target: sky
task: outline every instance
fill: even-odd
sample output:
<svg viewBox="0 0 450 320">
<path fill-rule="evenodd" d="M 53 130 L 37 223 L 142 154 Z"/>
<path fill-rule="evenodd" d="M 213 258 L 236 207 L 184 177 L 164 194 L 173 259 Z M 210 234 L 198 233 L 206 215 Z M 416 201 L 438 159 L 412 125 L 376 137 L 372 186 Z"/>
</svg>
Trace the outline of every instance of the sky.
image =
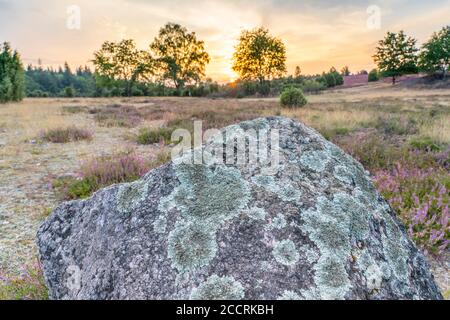
<svg viewBox="0 0 450 320">
<path fill-rule="evenodd" d="M 67 61 L 72 67 L 88 64 L 94 53 L 105 40 L 116 41 L 126 38 L 135 39 L 139 48 L 147 49 L 162 26 L 168 22 L 179 23 L 196 33 L 199 39 L 203 40 L 211 59 L 206 71 L 208 77 L 221 82 L 233 81 L 236 77 L 231 67 L 231 58 L 241 31 L 262 26 L 268 28 L 273 35 L 283 40 L 286 46 L 288 74 L 292 74 L 297 64 L 304 74 L 316 74 L 329 69 L 333 66 L 340 70 L 343 66 L 348 65 L 351 71 L 368 70 L 374 68 L 372 56 L 377 42 L 386 32 L 403 30 L 408 34 L 417 38 L 420 44 L 427 40 L 432 33 L 450 23 L 450 0 L 372 0 L 366 1 L 342 0 L 338 1 L 324 0 L 241 0 L 38 0 L 0 0 L 0 42 L 7 41 L 20 52 L 25 64 L 36 63 L 40 58 L 43 65 L 56 67 Z"/>
</svg>

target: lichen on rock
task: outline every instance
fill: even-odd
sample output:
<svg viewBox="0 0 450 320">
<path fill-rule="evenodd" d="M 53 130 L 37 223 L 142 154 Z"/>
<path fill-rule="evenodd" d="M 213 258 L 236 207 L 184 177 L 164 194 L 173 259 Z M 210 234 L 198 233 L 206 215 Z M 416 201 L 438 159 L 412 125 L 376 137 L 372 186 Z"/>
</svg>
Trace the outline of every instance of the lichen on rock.
<svg viewBox="0 0 450 320">
<path fill-rule="evenodd" d="M 190 298 L 193 300 L 240 300 L 244 298 L 245 294 L 243 286 L 237 281 L 232 277 L 227 276 L 221 277 L 214 275 L 208 278 L 206 282 L 202 283 L 198 288 L 194 288 L 191 294 Z"/>
<path fill-rule="evenodd" d="M 193 164 L 177 160 L 153 170 L 137 182 L 112 186 L 97 192 L 89 199 L 61 204 L 41 227 L 38 236 L 39 255 L 52 299 L 356 299 L 442 299 L 441 295 L 428 269 L 426 259 L 411 241 L 390 207 L 379 194 L 362 166 L 338 147 L 327 141 L 314 130 L 294 120 L 280 117 L 270 117 L 243 122 L 229 128 L 234 135 L 244 135 L 243 130 L 279 131 L 280 140 L 273 154 L 279 153 L 279 163 L 273 168 L 254 163 L 248 165 L 228 163 Z M 80 289 L 70 291 L 66 285 L 71 266 L 80 266 Z M 185 156 L 195 158 L 212 143 L 217 147 L 234 147 L 232 140 L 212 139 L 204 146 Z"/>
</svg>

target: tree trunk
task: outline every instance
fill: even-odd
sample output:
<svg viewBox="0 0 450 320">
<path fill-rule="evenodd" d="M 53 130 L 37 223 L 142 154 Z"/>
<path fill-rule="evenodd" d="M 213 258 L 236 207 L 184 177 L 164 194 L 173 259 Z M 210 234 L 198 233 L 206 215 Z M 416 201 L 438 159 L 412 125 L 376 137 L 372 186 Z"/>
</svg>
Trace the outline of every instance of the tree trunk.
<svg viewBox="0 0 450 320">
<path fill-rule="evenodd" d="M 396 83 L 396 78 L 394 75 L 392 78 L 392 84 L 395 85 Z"/>
</svg>

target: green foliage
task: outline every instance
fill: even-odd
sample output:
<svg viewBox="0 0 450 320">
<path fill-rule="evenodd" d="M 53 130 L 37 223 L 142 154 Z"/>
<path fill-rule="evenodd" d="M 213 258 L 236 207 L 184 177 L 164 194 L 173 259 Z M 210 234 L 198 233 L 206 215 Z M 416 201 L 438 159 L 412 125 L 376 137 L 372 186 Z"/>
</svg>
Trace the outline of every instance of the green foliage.
<svg viewBox="0 0 450 320">
<path fill-rule="evenodd" d="M 417 122 L 414 118 L 394 115 L 387 116 L 379 116 L 375 124 L 375 128 L 381 132 L 387 135 L 404 135 L 415 134 L 418 130 L 417 126 Z"/>
<path fill-rule="evenodd" d="M 303 92 L 308 93 L 317 93 L 325 89 L 326 87 L 323 83 L 316 80 L 308 79 L 307 79 L 301 84 L 301 88 Z"/>
<path fill-rule="evenodd" d="M 437 152 L 442 151 L 442 147 L 436 142 L 432 139 L 428 137 L 415 137 L 410 140 L 409 143 L 414 149 L 429 152 Z"/>
<path fill-rule="evenodd" d="M 166 144 L 171 144 L 171 136 L 175 129 L 174 127 L 160 127 L 162 128 L 152 129 L 146 129 L 148 128 L 141 129 L 139 133 L 136 138 L 136 142 L 139 144 L 145 145 L 158 143 L 163 142 Z"/>
<path fill-rule="evenodd" d="M 117 43 L 106 41 L 103 44 L 100 50 L 94 53 L 94 57 L 93 62 L 96 68 L 96 72 L 100 76 L 98 84 L 105 85 L 108 80 L 121 80 L 124 82 L 126 95 L 131 97 L 132 91 L 132 87 L 135 82 L 141 78 L 147 78 L 153 72 L 154 64 L 153 59 L 149 53 L 145 51 L 137 49 L 134 41 L 130 39 L 126 39 Z"/>
<path fill-rule="evenodd" d="M 374 69 L 370 71 L 368 75 L 368 81 L 371 82 L 375 82 L 379 80 L 379 74 L 377 69 Z"/>
<path fill-rule="evenodd" d="M 431 73 L 438 72 L 442 72 L 443 77 L 445 78 L 448 72 L 450 65 L 450 26 L 446 26 L 441 30 L 433 34 L 430 40 L 423 45 L 422 51 L 419 57 L 419 65 L 421 69 L 427 72 Z"/>
<path fill-rule="evenodd" d="M 391 77 L 394 85 L 397 77 L 409 73 L 415 73 L 418 71 L 417 64 L 417 56 L 416 39 L 409 37 L 402 31 L 395 33 L 388 32 L 385 38 L 379 41 L 378 47 L 376 49 L 377 52 L 374 56 L 374 60 L 378 67 L 383 76 Z"/>
<path fill-rule="evenodd" d="M 26 267 L 22 275 L 18 276 L 7 275 L 0 273 L 0 300 L 48 300 L 48 290 L 46 286 L 42 270 L 39 264 L 38 263 Z"/>
<path fill-rule="evenodd" d="M 209 55 L 205 50 L 203 41 L 198 40 L 194 32 L 188 32 L 187 29 L 177 24 L 169 23 L 159 30 L 159 34 L 154 40 L 151 46 L 153 54 L 154 52 L 157 69 L 157 74 L 163 82 L 170 81 L 178 89 L 182 89 L 185 85 L 198 83 L 205 74 L 205 67 L 209 62 Z"/>
<path fill-rule="evenodd" d="M 25 86 L 24 81 L 24 71 L 22 63 L 20 57 L 19 53 L 16 51 L 13 52 L 9 44 L 5 42 L 3 45 L 0 45 L 0 103 L 12 101 L 20 101 L 23 99 Z"/>
<path fill-rule="evenodd" d="M 280 77 L 287 72 L 286 65 L 286 50 L 285 46 L 281 40 L 270 35 L 268 29 L 260 28 L 249 31 L 247 30 L 242 32 L 235 52 L 233 56 L 233 70 L 238 73 L 241 79 L 246 80 L 257 80 L 262 84 L 266 79 L 271 78 Z"/>
<path fill-rule="evenodd" d="M 288 87 L 283 91 L 281 95 L 280 100 L 281 105 L 287 107 L 291 108 L 302 107 L 306 105 L 307 104 L 307 100 L 303 93 L 301 89 L 296 88 L 292 87 Z"/>
</svg>

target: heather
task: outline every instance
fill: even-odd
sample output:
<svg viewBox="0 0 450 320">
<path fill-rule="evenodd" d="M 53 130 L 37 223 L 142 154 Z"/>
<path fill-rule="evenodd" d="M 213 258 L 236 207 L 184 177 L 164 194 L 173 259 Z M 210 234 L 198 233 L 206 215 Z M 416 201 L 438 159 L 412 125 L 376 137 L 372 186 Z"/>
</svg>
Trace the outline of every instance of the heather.
<svg viewBox="0 0 450 320">
<path fill-rule="evenodd" d="M 0 300 L 48 300 L 48 292 L 46 287 L 42 270 L 39 262 L 32 263 L 34 264 L 26 266 L 22 272 L 18 275 L 13 275 L 0 271 Z"/>
<path fill-rule="evenodd" d="M 83 163 L 80 168 L 76 176 L 64 176 L 57 179 L 53 182 L 53 187 L 57 193 L 59 198 L 66 200 L 87 198 L 96 191 L 104 187 L 117 183 L 131 182 L 137 180 L 150 170 L 168 161 L 169 157 L 168 153 L 164 151 L 157 155 L 152 161 L 134 153 L 127 153 L 96 157 Z"/>
<path fill-rule="evenodd" d="M 71 126 L 66 128 L 59 128 L 43 130 L 39 136 L 41 140 L 54 143 L 63 143 L 74 142 L 82 140 L 91 140 L 93 135 L 92 132 L 86 129 L 78 128 L 74 126 Z"/>
</svg>

